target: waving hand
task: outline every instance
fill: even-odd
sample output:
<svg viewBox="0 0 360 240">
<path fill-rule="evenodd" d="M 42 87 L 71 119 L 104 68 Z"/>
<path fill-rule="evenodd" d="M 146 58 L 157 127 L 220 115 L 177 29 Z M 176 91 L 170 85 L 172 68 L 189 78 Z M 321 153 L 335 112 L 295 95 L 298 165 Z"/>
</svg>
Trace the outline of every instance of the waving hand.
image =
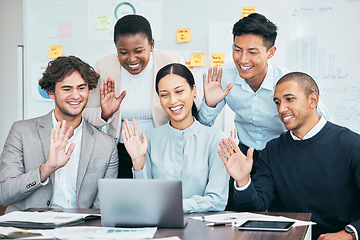
<svg viewBox="0 0 360 240">
<path fill-rule="evenodd" d="M 47 161 L 40 166 L 40 178 L 42 182 L 49 176 L 58 169 L 66 165 L 70 158 L 75 146 L 72 142 L 66 151 L 66 146 L 69 139 L 73 133 L 73 128 L 71 127 L 66 131 L 66 123 L 65 119 L 62 123 L 58 122 L 55 129 L 51 129 L 49 149 Z"/>
<path fill-rule="evenodd" d="M 252 168 L 253 160 L 253 154 L 254 148 L 249 148 L 246 156 L 242 153 L 238 146 L 233 138 L 229 137 L 228 139 L 225 138 L 219 143 L 221 150 L 218 150 L 218 153 L 230 175 L 237 181 L 237 186 L 241 187 L 245 185 L 249 182 L 250 178 L 250 173 Z"/>
<path fill-rule="evenodd" d="M 122 134 L 124 142 L 125 147 L 131 158 L 133 163 L 134 170 L 137 171 L 141 170 L 144 167 L 145 163 L 145 156 L 147 149 L 147 139 L 144 132 L 142 134 L 143 141 L 141 141 L 137 124 L 135 119 L 133 119 L 134 133 L 133 131 L 128 120 L 126 118 L 124 126 L 122 130 Z"/>
<path fill-rule="evenodd" d="M 126 90 L 122 92 L 119 97 L 115 97 L 115 84 L 114 79 L 108 77 L 108 79 L 104 79 L 103 84 L 103 86 L 100 86 L 100 100 L 102 113 L 101 115 L 102 119 L 106 120 L 114 113 L 119 109 L 120 105 L 126 94 Z"/>
<path fill-rule="evenodd" d="M 208 77 L 204 72 L 203 76 L 203 84 L 205 100 L 207 106 L 211 107 L 215 107 L 218 103 L 224 99 L 231 89 L 233 85 L 231 83 L 223 90 L 221 87 L 222 72 L 222 68 L 219 68 L 219 71 L 217 66 L 208 69 Z"/>
</svg>

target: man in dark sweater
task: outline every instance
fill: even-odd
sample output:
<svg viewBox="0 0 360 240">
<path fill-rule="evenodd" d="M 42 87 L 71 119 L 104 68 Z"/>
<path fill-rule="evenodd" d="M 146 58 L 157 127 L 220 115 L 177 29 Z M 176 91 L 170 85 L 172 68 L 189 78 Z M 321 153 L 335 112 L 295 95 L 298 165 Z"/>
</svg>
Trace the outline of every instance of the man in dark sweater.
<svg viewBox="0 0 360 240">
<path fill-rule="evenodd" d="M 253 149 L 250 148 L 246 157 L 240 150 L 233 139 L 224 139 L 220 144 L 221 149 L 219 153 L 228 171 L 235 180 L 234 200 L 238 211 L 256 211 L 311 212 L 313 221 L 317 223 L 313 228 L 312 239 L 359 239 L 358 234 L 360 230 L 360 136 L 346 128 L 336 125 L 317 115 L 316 109 L 319 98 L 319 92 L 318 87 L 313 79 L 305 73 L 294 72 L 283 76 L 276 85 L 274 96 L 274 101 L 277 106 L 279 116 L 288 131 L 279 137 L 268 142 L 265 148 L 260 155 L 260 161 L 255 175 L 250 179 Z"/>
</svg>

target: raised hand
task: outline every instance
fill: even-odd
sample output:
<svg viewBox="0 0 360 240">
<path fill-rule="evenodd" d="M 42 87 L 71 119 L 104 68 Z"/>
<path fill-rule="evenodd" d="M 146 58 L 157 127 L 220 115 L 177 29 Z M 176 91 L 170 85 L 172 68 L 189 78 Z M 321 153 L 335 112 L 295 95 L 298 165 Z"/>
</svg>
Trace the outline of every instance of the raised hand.
<svg viewBox="0 0 360 240">
<path fill-rule="evenodd" d="M 75 145 L 74 143 L 70 144 L 70 145 L 66 151 L 66 146 L 69 139 L 73 134 L 73 128 L 71 127 L 66 130 L 66 122 L 65 119 L 62 123 L 58 122 L 55 129 L 51 129 L 49 149 L 47 161 L 41 165 L 40 170 L 40 177 L 42 182 L 46 180 L 47 177 L 58 169 L 66 165 L 69 160 L 74 149 Z"/>
<path fill-rule="evenodd" d="M 134 133 L 132 130 L 129 122 L 128 119 L 125 119 L 125 123 L 122 130 L 122 135 L 124 142 L 125 147 L 131 158 L 133 163 L 134 170 L 137 171 L 141 170 L 144 167 L 145 163 L 145 156 L 147 149 L 147 139 L 144 132 L 142 134 L 143 141 L 141 141 L 137 124 L 135 119 L 132 119 L 133 124 L 134 128 Z"/>
<path fill-rule="evenodd" d="M 120 105 L 126 94 L 126 90 L 122 92 L 119 97 L 115 97 L 115 82 L 113 78 L 108 77 L 108 79 L 104 79 L 103 84 L 103 86 L 100 86 L 100 100 L 102 113 L 101 114 L 102 119 L 106 120 L 114 113 L 119 109 Z"/>
<path fill-rule="evenodd" d="M 219 143 L 221 150 L 218 150 L 218 153 L 224 164 L 227 170 L 237 183 L 238 187 L 242 187 L 248 183 L 250 179 L 250 173 L 252 168 L 253 160 L 253 154 L 254 148 L 249 148 L 246 156 L 242 153 L 235 141 L 231 136 L 227 139 L 223 137 L 222 142 Z"/>
<path fill-rule="evenodd" d="M 231 83 L 223 90 L 221 87 L 222 72 L 222 68 L 219 68 L 219 72 L 217 66 L 208 69 L 208 75 L 207 77 L 205 72 L 203 75 L 203 82 L 204 94 L 206 105 L 210 107 L 214 107 L 221 101 L 222 101 L 232 88 L 233 84 Z"/>
</svg>

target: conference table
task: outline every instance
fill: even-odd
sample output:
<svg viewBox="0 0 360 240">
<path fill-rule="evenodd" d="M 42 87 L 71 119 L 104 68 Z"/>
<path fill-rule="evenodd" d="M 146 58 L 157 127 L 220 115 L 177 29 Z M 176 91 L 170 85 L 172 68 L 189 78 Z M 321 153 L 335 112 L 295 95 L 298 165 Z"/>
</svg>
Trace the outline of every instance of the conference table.
<svg viewBox="0 0 360 240">
<path fill-rule="evenodd" d="M 162 237 L 177 236 L 184 240 L 196 239 L 197 240 L 217 240 L 221 239 L 232 240 L 248 240 L 252 239 L 271 240 L 279 240 L 286 239 L 299 240 L 305 239 L 306 234 L 308 230 L 308 226 L 301 226 L 292 228 L 287 232 L 254 231 L 241 231 L 236 228 L 238 227 L 228 226 L 222 226 L 210 227 L 205 224 L 207 223 L 201 221 L 192 219 L 188 219 L 187 226 L 183 229 L 163 229 L 159 228 L 155 234 L 155 238 L 157 237 L 161 238 Z M 311 213 L 262 213 L 264 214 L 268 214 L 276 216 L 282 216 L 296 219 L 300 220 L 309 221 L 311 216 Z M 189 214 L 187 217 L 200 215 L 198 214 Z"/>
<path fill-rule="evenodd" d="M 232 240 L 249 240 L 253 239 L 272 240 L 280 240 L 284 239 L 301 240 L 307 238 L 309 239 L 308 226 L 293 227 L 289 231 L 285 232 L 255 231 L 241 231 L 231 225 L 223 226 L 210 227 L 206 225 L 207 222 L 192 219 L 189 217 L 203 215 L 198 213 L 194 213 L 192 214 L 185 214 L 185 218 L 187 219 L 187 223 L 184 228 L 176 229 L 158 228 L 154 238 L 160 238 L 176 236 L 183 240 L 217 240 L 221 239 Z M 311 213 L 290 213 L 264 212 L 263 214 L 277 216 L 282 216 L 310 222 Z M 95 214 L 101 213 L 98 209 L 65 209 L 66 212 L 73 212 Z M 101 219 L 95 219 L 76 225 L 77 226 L 101 226 Z M 40 209 L 28 209 L 31 211 L 37 211 Z M 217 213 L 211 213 L 205 213 L 208 214 L 219 214 Z M 222 212 L 226 214 L 231 212 Z"/>
</svg>

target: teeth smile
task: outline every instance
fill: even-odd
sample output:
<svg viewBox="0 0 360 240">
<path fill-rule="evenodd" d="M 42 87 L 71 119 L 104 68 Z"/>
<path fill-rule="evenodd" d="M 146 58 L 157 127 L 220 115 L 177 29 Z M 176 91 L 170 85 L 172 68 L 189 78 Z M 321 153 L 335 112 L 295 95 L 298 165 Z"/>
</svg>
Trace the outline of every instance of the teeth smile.
<svg viewBox="0 0 360 240">
<path fill-rule="evenodd" d="M 176 107 L 170 108 L 171 111 L 177 111 L 181 109 L 182 107 L 183 106 L 178 106 Z"/>
<path fill-rule="evenodd" d="M 283 117 L 283 120 L 287 120 L 293 117 L 291 116 L 286 116 L 288 117 Z"/>
<path fill-rule="evenodd" d="M 76 105 L 80 104 L 80 102 L 69 102 L 70 105 Z"/>
<path fill-rule="evenodd" d="M 252 66 L 248 67 L 244 67 L 240 65 L 241 69 L 246 70 L 248 70 L 252 68 Z"/>
<path fill-rule="evenodd" d="M 133 65 L 129 64 L 130 69 L 131 68 L 135 68 L 139 66 L 141 64 L 139 63 Z"/>
</svg>

